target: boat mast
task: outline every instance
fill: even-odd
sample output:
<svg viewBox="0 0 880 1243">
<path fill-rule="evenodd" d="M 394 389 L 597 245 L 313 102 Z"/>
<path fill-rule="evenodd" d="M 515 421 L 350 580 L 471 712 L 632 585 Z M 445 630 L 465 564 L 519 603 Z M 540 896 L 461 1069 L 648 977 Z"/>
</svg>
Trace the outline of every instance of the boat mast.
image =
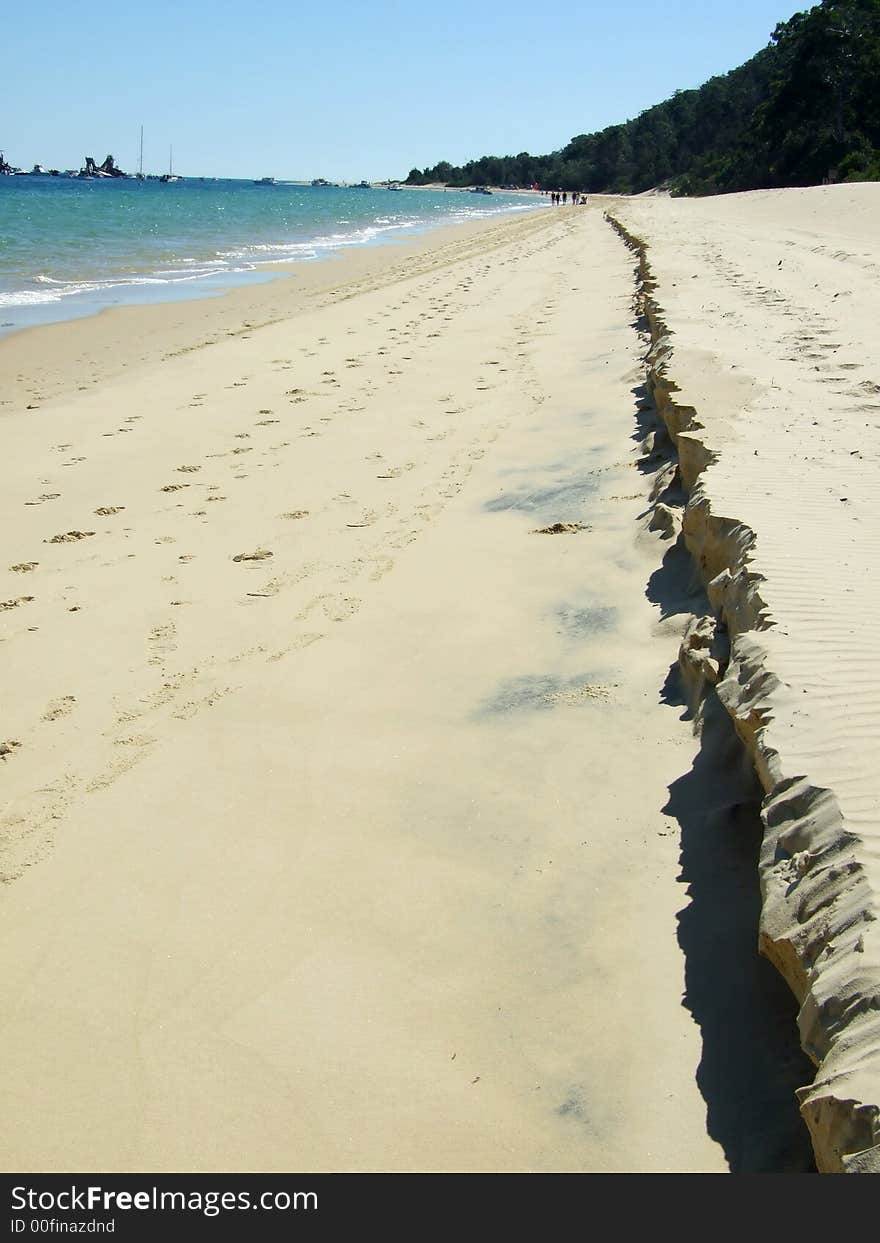
<svg viewBox="0 0 880 1243">
<path fill-rule="evenodd" d="M 140 126 L 140 145 L 139 168 L 139 177 L 143 178 L 143 125 Z"/>
</svg>

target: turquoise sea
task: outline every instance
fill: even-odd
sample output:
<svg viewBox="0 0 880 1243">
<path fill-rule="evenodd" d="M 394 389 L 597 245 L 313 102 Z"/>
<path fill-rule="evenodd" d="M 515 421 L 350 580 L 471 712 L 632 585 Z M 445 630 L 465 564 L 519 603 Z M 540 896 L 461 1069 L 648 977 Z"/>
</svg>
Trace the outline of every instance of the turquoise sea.
<svg viewBox="0 0 880 1243">
<path fill-rule="evenodd" d="M 209 296 L 241 283 L 273 279 L 279 264 L 319 260 L 342 248 L 393 242 L 437 225 L 532 209 L 543 201 L 500 193 L 486 195 L 465 191 L 440 191 L 285 184 L 259 185 L 244 180 L 186 179 L 168 183 L 151 180 L 89 180 L 26 175 L 0 177 L 0 334 L 47 322 L 92 314 L 108 306 Z"/>
</svg>

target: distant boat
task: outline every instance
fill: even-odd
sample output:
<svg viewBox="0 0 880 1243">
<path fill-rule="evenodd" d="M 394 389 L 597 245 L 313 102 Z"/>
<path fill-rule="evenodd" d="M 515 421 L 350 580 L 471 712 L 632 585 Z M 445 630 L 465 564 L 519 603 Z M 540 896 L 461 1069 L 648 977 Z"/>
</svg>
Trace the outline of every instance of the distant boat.
<svg viewBox="0 0 880 1243">
<path fill-rule="evenodd" d="M 169 170 L 167 174 L 163 174 L 159 179 L 162 183 L 178 182 L 181 178 L 173 173 L 173 166 L 172 162 L 173 156 L 173 146 L 169 150 Z"/>
<path fill-rule="evenodd" d="M 491 190 L 484 186 L 477 186 L 472 188 L 470 192 L 488 195 L 492 194 Z"/>
<path fill-rule="evenodd" d="M 403 187 L 396 183 L 388 183 L 388 189 L 392 191 L 401 191 Z"/>
<path fill-rule="evenodd" d="M 366 181 L 362 181 L 358 183 L 351 188 L 364 188 L 368 189 L 372 188 L 369 182 Z"/>
<path fill-rule="evenodd" d="M 144 180 L 143 165 L 143 125 L 140 128 L 140 144 L 139 167 L 138 173 L 136 175 L 136 180 Z"/>
<path fill-rule="evenodd" d="M 271 186 L 276 184 L 275 177 L 265 177 L 254 181 L 254 184 L 260 186 Z"/>
</svg>

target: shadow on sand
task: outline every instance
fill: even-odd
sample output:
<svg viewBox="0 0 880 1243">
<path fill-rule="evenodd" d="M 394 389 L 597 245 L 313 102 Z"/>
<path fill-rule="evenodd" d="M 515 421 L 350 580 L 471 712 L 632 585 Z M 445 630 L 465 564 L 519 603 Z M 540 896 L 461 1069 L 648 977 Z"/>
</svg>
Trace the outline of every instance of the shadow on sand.
<svg viewBox="0 0 880 1243">
<path fill-rule="evenodd" d="M 713 690 L 701 706 L 700 750 L 689 772 L 672 783 L 664 812 L 676 818 L 681 830 L 681 880 L 691 901 L 679 914 L 679 944 L 685 956 L 685 1005 L 701 1028 L 702 1056 L 696 1080 L 705 1101 L 707 1133 L 721 1145 L 733 1173 L 813 1172 L 813 1151 L 793 1091 L 814 1079 L 814 1066 L 799 1048 L 796 1001 L 780 975 L 757 951 L 761 892 L 758 887 L 758 852 L 761 847 L 761 786 L 722 703 Z M 665 617 L 707 610 L 706 596 L 694 584 L 694 568 L 685 548 L 676 542 L 649 581 L 648 596 Z M 682 718 L 692 718 L 677 664 L 672 665 L 661 692 L 662 702 L 682 709 Z"/>
<path fill-rule="evenodd" d="M 749 761 L 717 696 L 713 695 L 704 705 L 701 746 L 691 770 L 672 783 L 665 811 L 676 818 L 681 830 L 680 880 L 687 885 L 688 904 L 678 915 L 678 940 L 685 957 L 685 1005 L 701 1028 L 702 1054 L 696 1078 L 706 1104 L 708 1133 L 721 1145 L 732 1172 L 805 1172 L 815 1169 L 809 1134 L 799 1115 L 794 1091 L 813 1080 L 815 1069 L 800 1048 L 796 1023 L 797 1003 L 779 974 L 757 951 L 760 898 L 757 861 L 763 831 L 759 815 L 761 791 Z"/>
<path fill-rule="evenodd" d="M 672 783 L 664 810 L 680 824 L 680 881 L 687 885 L 688 904 L 678 913 L 678 939 L 685 958 L 685 1005 L 701 1029 L 702 1055 L 696 1078 L 707 1107 L 707 1132 L 721 1145 L 732 1173 L 813 1172 L 815 1167 L 810 1137 L 798 1110 L 794 1090 L 812 1081 L 816 1070 L 800 1048 L 796 1019 L 797 1003 L 779 974 L 757 951 L 760 902 L 758 859 L 762 835 L 760 816 L 762 791 L 751 763 L 717 694 L 712 689 L 700 707 L 700 749 L 690 770 Z M 661 567 L 650 577 L 646 594 L 663 618 L 709 612 L 709 604 L 681 536 L 666 550 Z M 677 663 L 672 665 L 661 692 L 662 702 L 682 710 L 682 719 L 693 719 Z M 634 392 L 639 410 L 635 439 L 642 441 L 659 423 L 642 386 Z M 682 500 L 677 478 L 660 498 L 674 505 Z M 639 463 L 646 474 L 663 468 L 664 453 Z"/>
</svg>

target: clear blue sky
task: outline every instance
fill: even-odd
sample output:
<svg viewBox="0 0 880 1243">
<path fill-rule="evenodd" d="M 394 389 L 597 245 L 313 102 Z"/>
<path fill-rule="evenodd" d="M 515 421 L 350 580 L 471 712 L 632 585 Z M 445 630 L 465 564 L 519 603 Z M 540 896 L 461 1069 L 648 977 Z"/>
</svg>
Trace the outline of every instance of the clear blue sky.
<svg viewBox="0 0 880 1243">
<path fill-rule="evenodd" d="M 82 0 L 28 0 L 8 5 L 3 27 L 3 66 L 0 78 L 0 149 L 17 166 L 79 167 L 87 153 L 100 161 L 109 151 L 127 172 L 137 169 L 139 127 L 144 126 L 145 171 L 165 171 L 172 143 L 175 170 L 185 175 L 350 180 L 400 177 L 444 159 L 457 164 L 484 154 L 548 153 L 574 137 L 628 119 L 672 94 L 735 67 L 768 43 L 774 25 L 810 5 L 792 0 L 680 0 L 667 6 L 654 0 L 556 0 L 444 0 L 440 3 L 341 0 L 305 5 L 293 0 Z"/>
</svg>

